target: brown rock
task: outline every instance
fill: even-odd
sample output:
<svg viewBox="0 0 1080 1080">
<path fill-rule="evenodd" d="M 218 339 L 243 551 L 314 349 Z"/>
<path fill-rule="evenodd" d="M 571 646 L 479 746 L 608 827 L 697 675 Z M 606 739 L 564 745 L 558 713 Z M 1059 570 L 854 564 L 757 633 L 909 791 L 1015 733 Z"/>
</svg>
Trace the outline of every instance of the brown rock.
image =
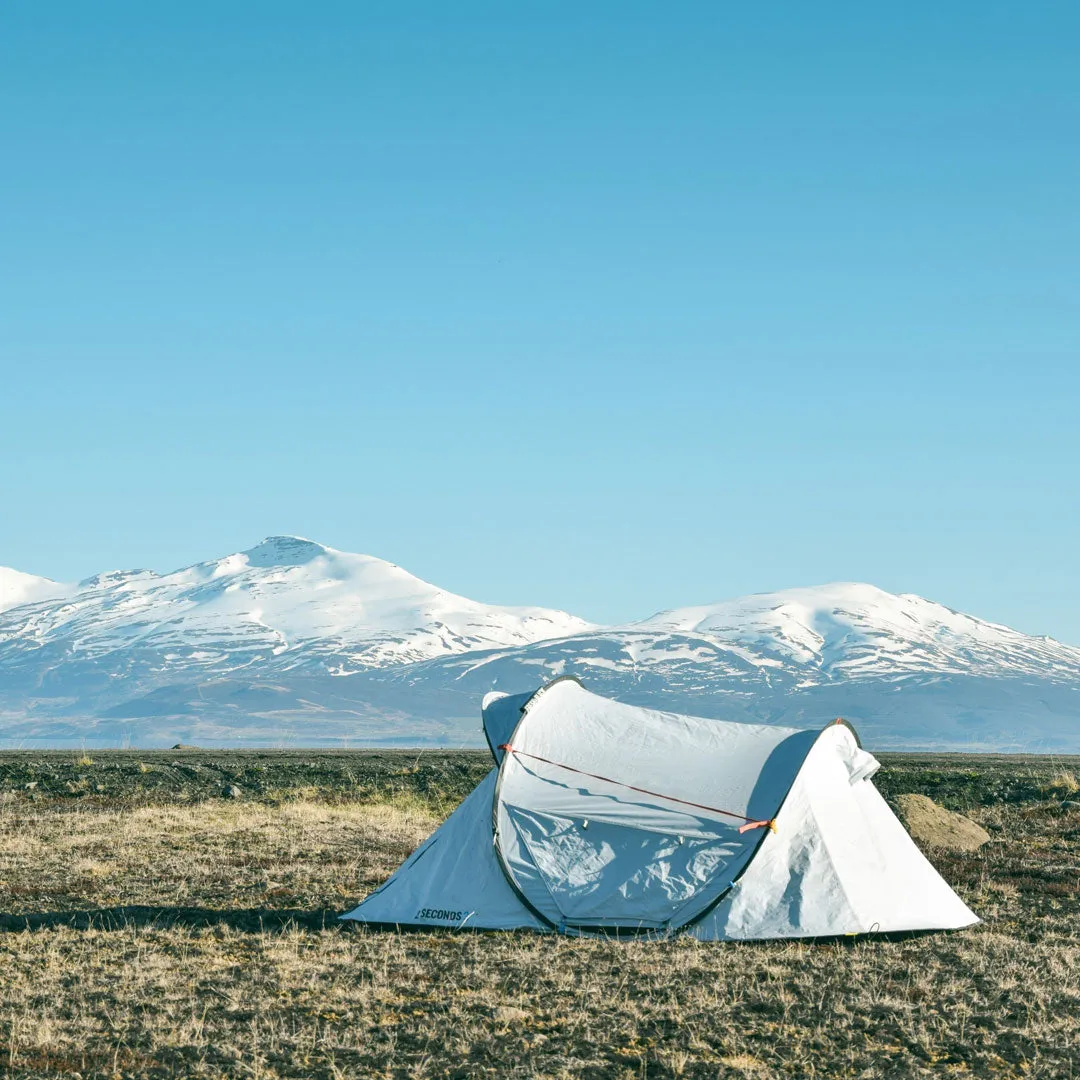
<svg viewBox="0 0 1080 1080">
<path fill-rule="evenodd" d="M 899 815 L 912 837 L 920 846 L 951 851 L 974 851 L 991 839 L 989 833 L 969 818 L 941 807 L 924 795 L 911 793 L 899 795 L 896 800 Z"/>
</svg>

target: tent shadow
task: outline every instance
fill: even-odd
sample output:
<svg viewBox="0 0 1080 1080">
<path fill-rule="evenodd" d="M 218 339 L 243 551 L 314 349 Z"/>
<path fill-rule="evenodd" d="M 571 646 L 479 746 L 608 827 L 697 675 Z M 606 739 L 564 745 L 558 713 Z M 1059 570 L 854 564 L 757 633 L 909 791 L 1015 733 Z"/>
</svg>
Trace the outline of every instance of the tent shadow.
<svg viewBox="0 0 1080 1080">
<path fill-rule="evenodd" d="M 136 905 L 125 905 L 105 908 L 48 912 L 0 913 L 0 934 L 62 926 L 80 930 L 100 929 L 111 930 L 130 928 L 226 928 L 245 933 L 265 933 L 278 934 L 293 930 L 315 932 L 338 927 L 339 911 L 328 909 L 275 909 L 259 907 L 244 909 L 217 909 L 194 907 L 171 907 Z"/>
</svg>

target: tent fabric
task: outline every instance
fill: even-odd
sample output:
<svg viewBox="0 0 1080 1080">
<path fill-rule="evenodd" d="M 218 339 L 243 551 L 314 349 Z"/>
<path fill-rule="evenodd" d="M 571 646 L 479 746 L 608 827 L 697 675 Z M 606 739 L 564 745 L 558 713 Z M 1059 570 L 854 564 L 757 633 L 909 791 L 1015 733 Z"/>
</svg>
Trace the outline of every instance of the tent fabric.
<svg viewBox="0 0 1080 1080">
<path fill-rule="evenodd" d="M 874 785 L 851 770 L 853 738 L 846 726 L 831 725 L 818 737 L 777 817 L 777 830 L 767 840 L 723 901 L 689 931 L 701 940 L 819 937 L 861 933 L 961 928 L 979 921 L 920 852 Z"/>
<path fill-rule="evenodd" d="M 666 928 L 682 924 L 697 914 L 738 876 L 756 847 L 759 835 L 738 831 L 748 821 L 772 819 L 812 742 L 813 733 L 762 725 L 730 724 L 631 707 L 593 695 L 572 679 L 550 684 L 527 705 L 510 741 L 514 750 L 502 763 L 494 804 L 498 847 L 509 876 L 535 910 L 561 929 L 602 925 L 620 929 Z M 633 786 L 676 797 L 679 801 L 643 794 Z M 687 802 L 715 808 L 719 813 L 690 808 Z M 574 772 L 546 761 L 573 763 Z M 594 779 L 583 772 L 613 778 L 615 783 Z"/>
<path fill-rule="evenodd" d="M 482 717 L 485 736 L 497 765 L 501 765 L 504 753 L 501 747 L 508 742 L 521 717 L 523 708 L 536 695 L 536 691 L 514 695 L 510 695 L 497 691 L 490 691 L 484 698 L 482 704 Z"/>
<path fill-rule="evenodd" d="M 449 817 L 382 886 L 373 892 L 359 907 L 342 918 L 370 923 L 458 928 L 468 926 L 489 929 L 545 929 L 545 923 L 531 915 L 507 881 L 494 852 L 491 830 L 491 809 L 498 769 L 492 769 L 478 786 Z"/>
<path fill-rule="evenodd" d="M 625 705 L 591 694 L 575 679 L 564 677 L 529 695 L 488 694 L 483 705 L 484 729 L 497 766 L 454 813 L 381 888 L 343 918 L 372 923 L 592 933 L 689 934 L 704 940 L 794 937 L 961 927 L 978 921 L 920 853 L 870 781 L 879 763 L 860 746 L 853 729 L 840 721 L 821 732 L 711 720 Z"/>
</svg>

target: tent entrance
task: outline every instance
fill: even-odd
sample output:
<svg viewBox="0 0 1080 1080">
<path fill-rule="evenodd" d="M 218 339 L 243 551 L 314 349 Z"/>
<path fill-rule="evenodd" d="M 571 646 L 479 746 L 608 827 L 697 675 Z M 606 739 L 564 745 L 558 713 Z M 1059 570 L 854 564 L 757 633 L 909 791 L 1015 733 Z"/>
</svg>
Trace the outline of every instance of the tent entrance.
<svg viewBox="0 0 1080 1080">
<path fill-rule="evenodd" d="M 677 927 L 704 910 L 731 881 L 726 871 L 742 844 L 732 829 L 707 830 L 696 816 L 674 821 L 669 813 L 658 828 L 641 827 L 601 816 L 589 816 L 590 806 L 573 815 L 503 804 L 498 847 L 513 881 L 532 906 L 555 925 L 645 929 Z"/>
</svg>

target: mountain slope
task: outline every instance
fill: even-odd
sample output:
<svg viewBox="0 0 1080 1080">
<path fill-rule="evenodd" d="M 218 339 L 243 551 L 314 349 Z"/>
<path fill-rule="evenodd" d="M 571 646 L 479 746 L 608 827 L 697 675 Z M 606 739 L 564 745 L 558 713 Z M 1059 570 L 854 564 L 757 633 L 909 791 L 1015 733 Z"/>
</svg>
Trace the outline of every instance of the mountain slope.
<svg viewBox="0 0 1080 1080">
<path fill-rule="evenodd" d="M 515 645 L 588 629 L 589 623 L 565 613 L 539 608 L 494 607 L 460 597 L 422 581 L 397 566 L 374 557 L 345 553 L 296 537 L 271 537 L 248 550 L 163 575 L 145 569 L 97 574 L 55 600 L 20 605 L 0 617 L 0 650 L 14 648 L 24 663 L 35 651 L 108 664 L 121 655 L 142 665 L 185 667 L 224 672 L 275 658 L 280 669 L 321 664 L 333 674 L 344 675 L 363 668 L 413 662 L 441 655 L 500 645 Z"/>
<path fill-rule="evenodd" d="M 912 594 L 895 595 L 862 583 L 836 583 L 822 586 L 755 595 L 720 604 L 663 612 L 634 625 L 644 630 L 696 635 L 710 640 L 745 647 L 783 663 L 795 663 L 823 678 L 893 677 L 914 673 L 1046 674 L 1054 670 L 1075 674 L 1080 651 L 1047 638 L 1037 638 L 966 615 Z"/>
<path fill-rule="evenodd" d="M 489 688 L 524 692 L 560 674 L 575 674 L 592 688 L 623 700 L 709 716 L 815 726 L 843 714 L 876 746 L 1080 751 L 1080 649 L 976 619 L 916 596 L 890 594 L 868 585 L 844 583 L 746 597 L 724 603 L 666 611 L 624 626 L 603 629 L 560 611 L 487 606 L 441 590 L 380 559 L 341 552 L 295 537 L 273 537 L 248 550 L 166 574 L 136 570 L 98 575 L 72 588 L 31 578 L 10 595 L 27 598 L 0 613 L 0 740 L 104 743 L 221 742 L 225 743 L 478 742 L 477 703 Z"/>
</svg>

